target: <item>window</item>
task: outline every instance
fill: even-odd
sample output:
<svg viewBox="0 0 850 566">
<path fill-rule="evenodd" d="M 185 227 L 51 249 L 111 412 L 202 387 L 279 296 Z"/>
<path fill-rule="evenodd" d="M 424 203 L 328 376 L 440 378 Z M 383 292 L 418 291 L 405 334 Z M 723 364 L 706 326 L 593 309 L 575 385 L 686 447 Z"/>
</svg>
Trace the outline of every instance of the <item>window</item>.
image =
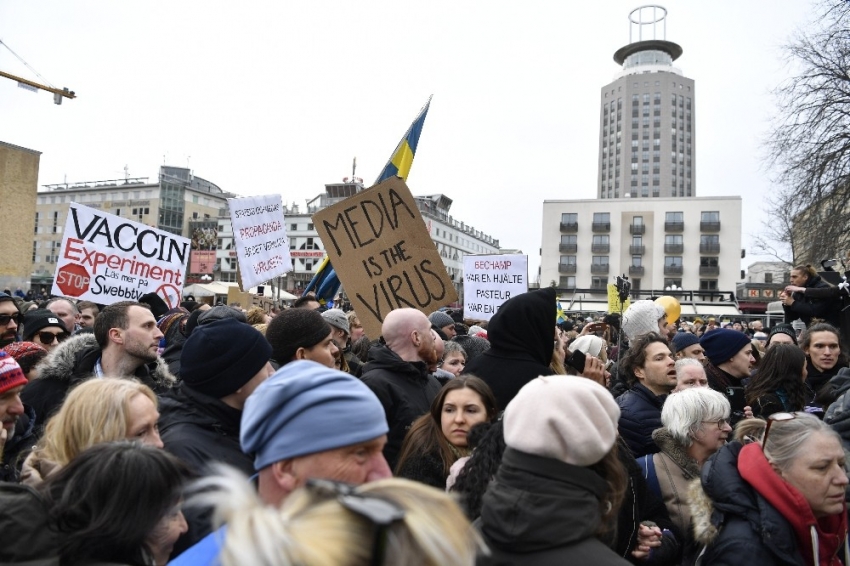
<svg viewBox="0 0 850 566">
<path fill-rule="evenodd" d="M 665 219 L 666 222 L 670 222 L 683 223 L 683 212 L 666 212 Z"/>
<path fill-rule="evenodd" d="M 560 277 L 560 286 L 563 288 L 569 288 L 574 289 L 576 286 L 576 278 L 577 277 L 573 276 Z"/>
<path fill-rule="evenodd" d="M 293 231 L 297 231 L 298 229 L 298 228 L 297 224 L 291 224 L 290 226 L 290 230 Z M 437 232 L 439 232 L 440 231 L 438 229 Z M 439 237 L 439 233 L 437 234 Z"/>
<path fill-rule="evenodd" d="M 641 216 L 634 216 L 632 220 L 632 224 L 636 226 L 642 226 L 643 224 L 643 217 Z"/>
<path fill-rule="evenodd" d="M 683 237 L 680 233 L 679 235 L 665 235 L 665 245 L 683 245 Z"/>
<path fill-rule="evenodd" d="M 633 236 L 631 245 L 636 247 L 641 246 L 643 245 L 642 240 L 642 236 Z"/>
<path fill-rule="evenodd" d="M 593 223 L 610 223 L 610 213 L 593 213 Z"/>
<path fill-rule="evenodd" d="M 307 226 L 307 230 L 309 231 L 313 231 L 314 229 L 314 224 L 312 223 L 308 223 Z"/>
<path fill-rule="evenodd" d="M 772 284 L 773 282 L 773 273 L 768 272 L 764 274 L 764 280 L 765 284 Z"/>
<path fill-rule="evenodd" d="M 596 246 L 599 245 L 608 246 L 610 243 L 608 235 L 594 235 L 592 239 L 592 245 Z"/>
<path fill-rule="evenodd" d="M 53 233 L 57 233 L 58 231 L 58 217 L 59 215 L 58 211 L 54 211 L 53 218 Z"/>
<path fill-rule="evenodd" d="M 665 267 L 682 267 L 682 256 L 665 256 Z"/>
<path fill-rule="evenodd" d="M 720 221 L 719 215 L 719 211 L 703 211 L 701 214 L 701 222 L 705 222 L 716 223 Z"/>
<path fill-rule="evenodd" d="M 561 224 L 577 224 L 577 213 L 562 213 L 561 218 Z"/>
<path fill-rule="evenodd" d="M 664 278 L 664 289 L 675 287 L 680 288 L 682 287 L 682 282 L 681 278 Z"/>
<path fill-rule="evenodd" d="M 596 289 L 603 288 L 603 289 L 607 287 L 607 277 L 597 277 L 593 276 L 591 280 L 591 287 Z"/>
<path fill-rule="evenodd" d="M 642 256 L 638 255 L 634 255 L 636 256 L 632 256 L 631 265 L 632 266 L 638 267 L 642 266 Z"/>
<path fill-rule="evenodd" d="M 576 256 L 572 255 L 566 255 L 564 256 L 560 256 L 560 264 L 563 265 L 576 265 Z"/>
<path fill-rule="evenodd" d="M 37 234 L 38 232 L 38 226 L 40 218 L 40 213 L 36 211 L 35 218 L 34 233 Z"/>
<path fill-rule="evenodd" d="M 608 258 L 609 260 L 608 256 L 592 256 L 592 265 L 599 266 L 607 266 L 609 263 Z"/>
<path fill-rule="evenodd" d="M 577 236 L 575 235 L 561 235 L 561 239 L 560 244 L 563 245 L 576 245 L 577 243 Z"/>
<path fill-rule="evenodd" d="M 701 235 L 700 240 L 700 246 L 719 246 L 719 235 Z"/>
<path fill-rule="evenodd" d="M 700 279 L 700 291 L 713 291 L 717 290 L 718 280 L 706 280 Z"/>
</svg>

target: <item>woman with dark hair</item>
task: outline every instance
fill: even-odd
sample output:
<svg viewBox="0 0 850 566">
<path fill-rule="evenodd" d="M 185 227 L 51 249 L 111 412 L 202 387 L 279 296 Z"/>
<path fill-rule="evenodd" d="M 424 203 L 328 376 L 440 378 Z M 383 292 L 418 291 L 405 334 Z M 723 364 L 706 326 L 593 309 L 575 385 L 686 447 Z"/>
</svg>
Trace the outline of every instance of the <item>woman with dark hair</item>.
<svg viewBox="0 0 850 566">
<path fill-rule="evenodd" d="M 494 420 L 498 413 L 493 392 L 482 379 L 470 375 L 463 375 L 447 382 L 432 402 L 429 413 L 413 422 L 404 440 L 396 469 L 396 476 L 416 480 L 444 490 L 452 464 L 461 457 L 468 455 L 467 435 L 472 427 L 479 423 Z"/>
<path fill-rule="evenodd" d="M 827 323 L 816 323 L 807 328 L 800 337 L 800 347 L 808 359 L 806 384 L 816 393 L 834 377 L 842 367 L 848 367 L 846 355 L 842 353 L 840 335 L 838 329 Z"/>
<path fill-rule="evenodd" d="M 750 380 L 745 392 L 746 402 L 752 409 L 754 417 L 766 418 L 777 412 L 787 412 L 802 411 L 806 405 L 807 397 L 814 397 L 808 394 L 806 384 L 806 356 L 798 346 L 791 344 L 777 343 L 769 348 L 762 359 L 760 367 Z"/>
<path fill-rule="evenodd" d="M 800 318 L 808 327 L 814 318 L 823 320 L 835 326 L 840 325 L 840 300 L 836 298 L 816 298 L 812 295 L 806 293 L 806 289 L 824 289 L 832 286 L 822 279 L 810 265 L 798 265 L 791 270 L 789 277 L 791 285 L 780 293 L 779 297 L 782 302 L 785 314 L 784 323 L 790 323 Z M 791 289 L 803 289 L 801 291 Z"/>
<path fill-rule="evenodd" d="M 473 448 L 472 453 L 458 474 L 454 484 L 448 490 L 459 495 L 461 505 L 470 520 L 475 520 L 480 516 L 483 495 L 498 469 L 505 449 L 505 444 L 503 434 L 503 421 L 499 419 L 489 424 L 480 424 L 474 427 L 469 436 L 469 441 Z"/>
</svg>

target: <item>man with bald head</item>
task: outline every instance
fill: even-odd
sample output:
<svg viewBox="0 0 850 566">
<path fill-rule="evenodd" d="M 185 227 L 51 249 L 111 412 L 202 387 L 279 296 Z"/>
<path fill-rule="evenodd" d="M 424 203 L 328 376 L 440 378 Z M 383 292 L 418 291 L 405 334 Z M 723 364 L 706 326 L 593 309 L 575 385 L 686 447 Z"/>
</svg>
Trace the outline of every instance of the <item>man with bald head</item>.
<svg viewBox="0 0 850 566">
<path fill-rule="evenodd" d="M 430 321 L 421 311 L 410 308 L 392 310 L 385 318 L 382 327 L 382 334 L 385 344 L 378 344 L 370 349 L 368 361 L 363 369 L 362 380 L 376 395 L 384 409 L 389 429 L 384 455 L 394 469 L 406 433 L 413 421 L 429 411 L 431 403 L 441 388 L 440 383 L 430 374 L 429 366 L 437 362 L 437 354 Z"/>
</svg>

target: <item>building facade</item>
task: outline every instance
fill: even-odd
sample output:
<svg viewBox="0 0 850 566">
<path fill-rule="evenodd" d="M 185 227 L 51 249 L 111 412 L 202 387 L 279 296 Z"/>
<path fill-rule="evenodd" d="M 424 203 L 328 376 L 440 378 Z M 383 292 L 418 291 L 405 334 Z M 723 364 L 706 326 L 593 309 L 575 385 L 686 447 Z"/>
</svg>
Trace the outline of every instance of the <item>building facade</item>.
<svg viewBox="0 0 850 566">
<path fill-rule="evenodd" d="M 77 203 L 183 236 L 192 238 L 190 222 L 206 219 L 216 219 L 227 213 L 226 199 L 235 195 L 224 191 L 214 184 L 194 175 L 187 168 L 161 166 L 158 182 L 152 184 L 147 178 L 136 178 L 67 184 L 45 185 L 33 196 L 35 225 L 32 249 L 32 284 L 48 286 L 52 283 L 70 204 Z"/>
<path fill-rule="evenodd" d="M 779 295 L 786 285 L 790 284 L 790 265 L 784 262 L 774 262 L 760 261 L 749 265 L 746 271 L 745 280 L 737 284 L 736 295 L 742 312 L 757 314 L 765 312 L 769 303 L 779 300 Z"/>
<path fill-rule="evenodd" d="M 33 237 L 33 219 L 36 213 L 36 195 L 38 187 L 38 175 L 40 160 L 40 152 L 0 141 L 0 228 L 0 259 L 0 291 L 7 289 L 13 292 L 19 288 L 25 291 L 30 288 L 30 277 L 34 259 L 27 244 Z"/>
<path fill-rule="evenodd" d="M 707 292 L 732 291 L 740 278 L 741 236 L 741 197 L 662 198 L 649 199 L 544 200 L 540 286 L 552 285 L 565 290 L 579 289 L 603 293 L 618 274 L 629 277 L 634 291 L 682 289 Z"/>
<path fill-rule="evenodd" d="M 678 44 L 662 39 L 633 41 L 616 51 L 613 58 L 622 68 L 611 83 L 601 88 L 600 131 L 597 194 L 599 199 L 634 198 L 696 197 L 695 106 L 695 81 L 686 77 L 672 63 L 684 52 Z M 656 23 L 663 22 L 665 12 Z"/>
</svg>

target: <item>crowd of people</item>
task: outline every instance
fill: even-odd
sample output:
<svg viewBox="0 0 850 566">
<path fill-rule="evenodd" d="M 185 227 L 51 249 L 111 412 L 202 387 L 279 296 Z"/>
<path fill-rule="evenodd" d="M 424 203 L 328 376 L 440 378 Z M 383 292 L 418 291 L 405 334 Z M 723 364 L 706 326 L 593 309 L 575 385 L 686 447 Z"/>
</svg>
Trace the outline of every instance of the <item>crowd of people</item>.
<svg viewBox="0 0 850 566">
<path fill-rule="evenodd" d="M 781 294 L 786 320 L 767 329 L 761 321 L 683 320 L 662 301 L 636 300 L 620 315 L 559 319 L 555 289 L 538 289 L 510 298 L 488 322 L 464 317 L 461 309 L 395 309 L 383 317 L 380 336 L 367 336 L 356 312 L 326 308 L 309 294 L 279 312 L 187 300 L 170 310 L 156 294 L 106 305 L 26 294 L 0 293 L 0 563 L 24 565 L 362 565 L 371 564 L 477 565 L 614 564 L 680 565 L 739 564 L 849 565 L 846 452 L 850 447 L 850 364 L 843 348 L 841 295 L 806 266 L 792 270 L 791 285 Z"/>
</svg>

